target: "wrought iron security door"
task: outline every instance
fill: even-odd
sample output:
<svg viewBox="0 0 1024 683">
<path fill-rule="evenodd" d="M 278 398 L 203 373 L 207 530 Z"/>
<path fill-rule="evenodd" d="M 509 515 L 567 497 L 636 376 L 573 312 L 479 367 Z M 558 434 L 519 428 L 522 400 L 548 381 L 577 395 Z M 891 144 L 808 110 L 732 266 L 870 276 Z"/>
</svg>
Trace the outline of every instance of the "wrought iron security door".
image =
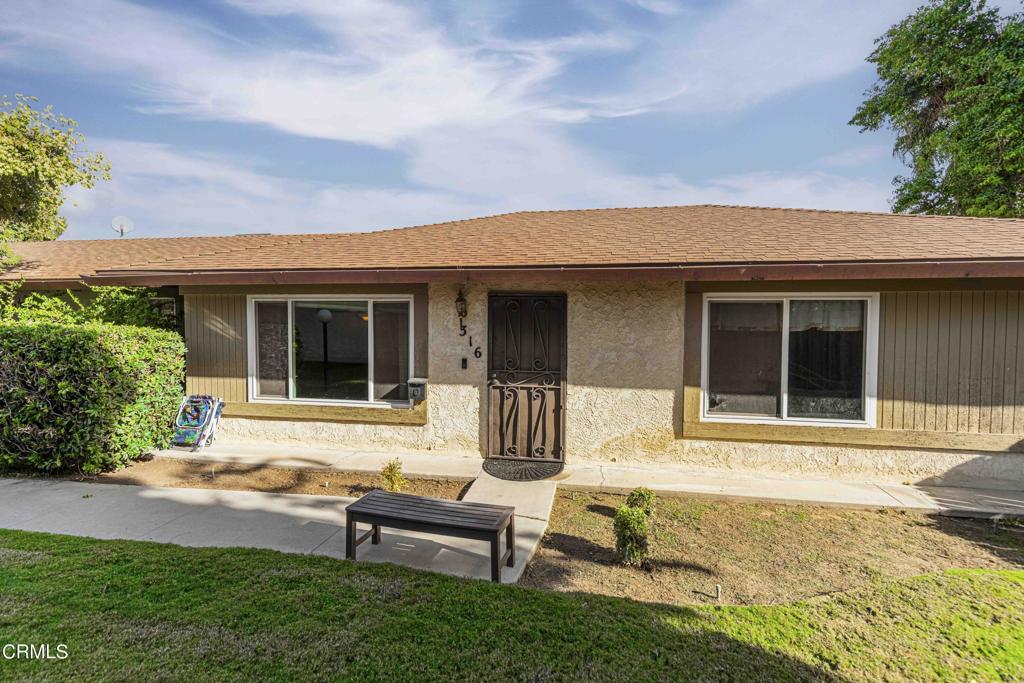
<svg viewBox="0 0 1024 683">
<path fill-rule="evenodd" d="M 562 460 L 564 425 L 563 403 L 566 365 L 566 298 L 564 294 L 493 294 L 489 298 L 488 393 L 489 419 L 488 456 L 500 458 Z"/>
</svg>

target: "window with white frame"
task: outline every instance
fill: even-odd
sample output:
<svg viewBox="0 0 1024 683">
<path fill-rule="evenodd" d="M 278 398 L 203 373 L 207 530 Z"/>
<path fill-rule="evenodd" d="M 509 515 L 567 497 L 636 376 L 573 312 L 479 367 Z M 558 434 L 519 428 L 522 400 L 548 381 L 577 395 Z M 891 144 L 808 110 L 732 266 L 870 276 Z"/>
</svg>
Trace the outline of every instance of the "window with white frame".
<svg viewBox="0 0 1024 683">
<path fill-rule="evenodd" d="M 873 426 L 876 385 L 878 295 L 705 295 L 703 316 L 702 371 L 702 419 L 706 421 L 813 424 L 831 423 L 852 426 Z"/>
<path fill-rule="evenodd" d="M 249 396 L 255 401 L 288 401 L 322 403 L 408 403 L 408 382 L 413 362 L 413 318 L 411 297 L 257 297 L 249 297 Z"/>
</svg>

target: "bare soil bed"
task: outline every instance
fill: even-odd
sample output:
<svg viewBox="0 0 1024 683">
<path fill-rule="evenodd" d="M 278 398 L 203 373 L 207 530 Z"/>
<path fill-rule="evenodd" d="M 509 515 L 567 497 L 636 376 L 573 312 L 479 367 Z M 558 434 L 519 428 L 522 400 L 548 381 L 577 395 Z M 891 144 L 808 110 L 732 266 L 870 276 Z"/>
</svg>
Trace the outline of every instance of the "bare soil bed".
<svg viewBox="0 0 1024 683">
<path fill-rule="evenodd" d="M 89 477 L 70 475 L 66 477 L 71 480 L 115 484 L 215 489 L 359 497 L 374 489 L 383 488 L 382 478 L 377 474 L 325 471 L 252 465 L 213 464 L 173 459 L 156 458 L 147 462 L 137 462 L 122 470 Z M 468 481 L 444 479 L 424 479 L 407 477 L 408 485 L 404 492 L 439 498 L 458 499 L 469 485 Z"/>
<path fill-rule="evenodd" d="M 858 588 L 884 577 L 898 578 L 955 568 L 1024 569 L 1024 524 L 938 517 L 897 511 L 853 510 L 825 507 L 715 501 L 702 498 L 659 497 L 651 535 L 652 560 L 646 569 L 623 567 L 614 552 L 612 514 L 625 501 L 621 495 L 558 492 L 546 534 L 520 583 L 549 590 L 589 592 L 671 604 L 717 603 L 716 586 L 720 585 L 722 604 L 775 604 Z"/>
</svg>

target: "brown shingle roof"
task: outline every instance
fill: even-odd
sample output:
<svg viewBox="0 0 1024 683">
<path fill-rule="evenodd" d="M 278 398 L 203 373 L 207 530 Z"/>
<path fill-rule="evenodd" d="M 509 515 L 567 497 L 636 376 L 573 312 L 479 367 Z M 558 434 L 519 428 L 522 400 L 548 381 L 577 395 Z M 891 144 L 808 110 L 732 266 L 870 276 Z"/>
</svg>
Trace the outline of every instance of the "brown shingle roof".
<svg viewBox="0 0 1024 683">
<path fill-rule="evenodd" d="M 118 240 L 15 245 L 20 254 L 39 248 L 38 272 L 132 272 L 141 273 L 253 271 L 618 266 L 914 261 L 1024 259 L 1024 220 L 700 205 L 675 207 L 522 212 L 423 226 L 373 232 L 290 236 L 182 238 L 178 240 Z M 42 263 L 53 258 L 69 260 L 63 264 Z"/>
<path fill-rule="evenodd" d="M 258 248 L 238 250 L 206 256 L 130 262 L 131 270 L 255 270 L 569 266 L 965 259 L 1024 257 L 1024 220 L 951 217 L 718 206 L 689 206 L 681 207 L 524 212 L 387 231 L 331 234 L 298 243 L 268 243 Z"/>
<path fill-rule="evenodd" d="M 267 235 L 238 235 L 238 236 L 89 240 L 63 240 L 39 242 L 15 242 L 10 244 L 11 250 L 21 260 L 13 267 L 0 273 L 0 280 L 17 280 L 22 278 L 30 282 L 72 282 L 101 270 L 117 267 L 127 263 L 153 261 L 169 258 L 185 258 L 200 254 L 210 257 L 228 251 L 296 242 L 322 236 L 296 235 L 271 236 Z"/>
</svg>

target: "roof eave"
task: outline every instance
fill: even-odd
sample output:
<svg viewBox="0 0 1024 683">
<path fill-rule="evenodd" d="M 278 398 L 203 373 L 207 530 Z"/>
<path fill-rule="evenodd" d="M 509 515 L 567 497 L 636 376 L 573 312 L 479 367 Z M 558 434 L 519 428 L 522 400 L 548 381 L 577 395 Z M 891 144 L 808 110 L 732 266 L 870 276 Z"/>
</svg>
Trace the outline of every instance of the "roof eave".
<svg viewBox="0 0 1024 683">
<path fill-rule="evenodd" d="M 1024 277 L 1024 259 L 1005 260 L 895 261 L 799 263 L 685 264 L 603 266 L 475 267 L 389 269 L 334 269 L 170 271 L 108 270 L 81 276 L 84 283 L 100 285 L 224 285 L 398 283 L 421 282 L 464 282 L 514 276 L 527 279 L 598 280 L 633 279 L 651 279 L 701 281 L 747 281 L 969 278 Z"/>
<path fill-rule="evenodd" d="M 16 278 L 10 277 L 0 278 L 0 285 L 5 284 L 16 284 L 25 290 L 78 289 L 83 289 L 87 286 L 84 279 L 85 275 L 76 277 L 44 278 L 38 278 L 20 277 Z"/>
</svg>

